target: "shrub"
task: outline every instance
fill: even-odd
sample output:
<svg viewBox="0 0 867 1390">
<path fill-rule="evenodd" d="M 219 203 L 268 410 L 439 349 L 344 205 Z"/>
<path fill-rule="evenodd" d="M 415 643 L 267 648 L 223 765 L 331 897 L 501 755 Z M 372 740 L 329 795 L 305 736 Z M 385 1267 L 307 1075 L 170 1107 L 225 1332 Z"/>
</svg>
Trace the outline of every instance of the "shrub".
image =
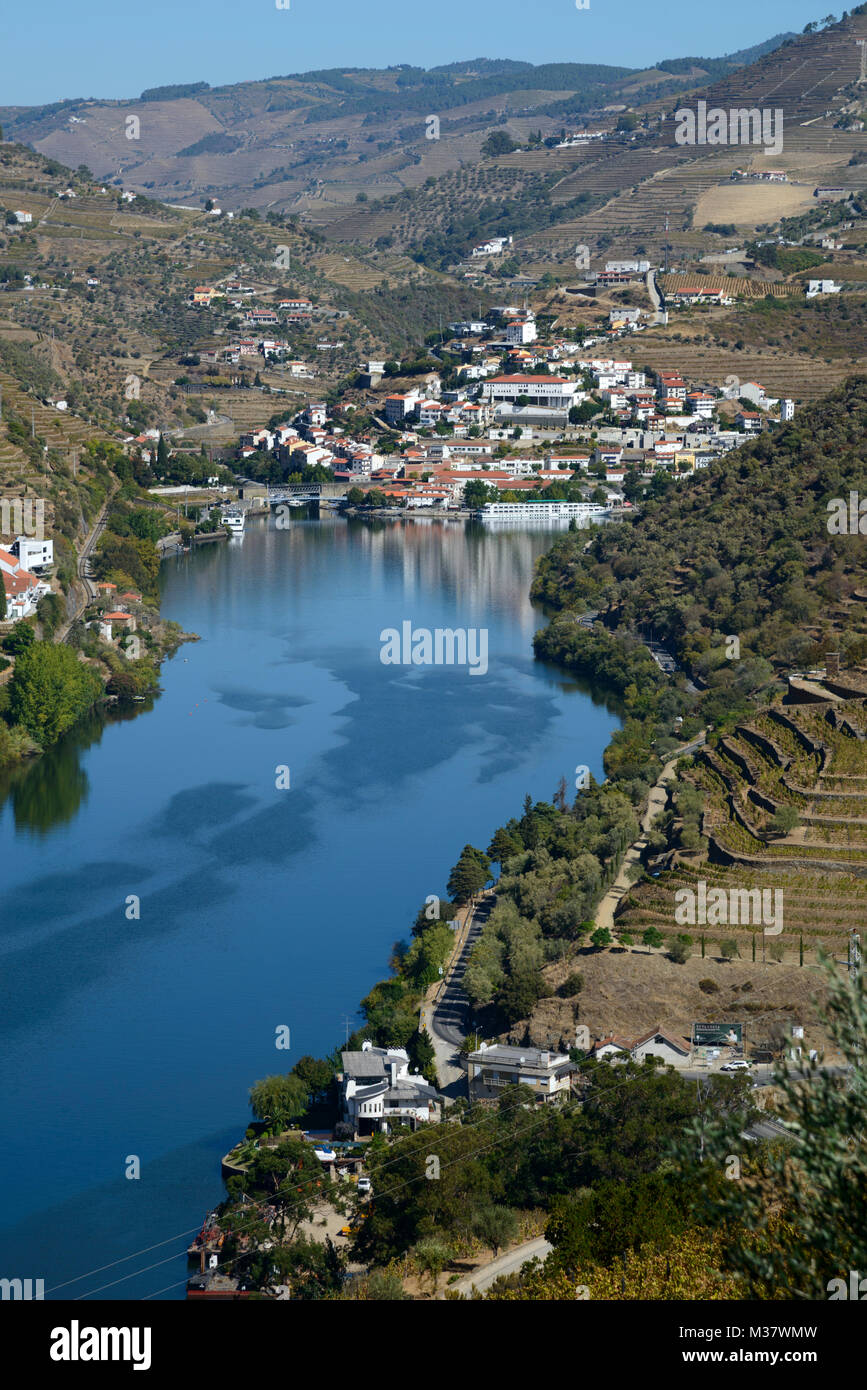
<svg viewBox="0 0 867 1390">
<path fill-rule="evenodd" d="M 573 971 L 568 975 L 559 988 L 558 992 L 562 997 L 567 998 L 580 993 L 583 988 L 584 982 L 583 974 L 578 971 Z"/>
<path fill-rule="evenodd" d="M 686 934 L 679 934 L 669 943 L 669 958 L 675 963 L 680 964 L 684 964 L 691 954 L 692 938 Z"/>
<path fill-rule="evenodd" d="M 705 994 L 713 994 L 719 992 L 719 986 L 716 981 L 710 978 L 705 978 L 699 981 L 699 987 Z"/>
</svg>

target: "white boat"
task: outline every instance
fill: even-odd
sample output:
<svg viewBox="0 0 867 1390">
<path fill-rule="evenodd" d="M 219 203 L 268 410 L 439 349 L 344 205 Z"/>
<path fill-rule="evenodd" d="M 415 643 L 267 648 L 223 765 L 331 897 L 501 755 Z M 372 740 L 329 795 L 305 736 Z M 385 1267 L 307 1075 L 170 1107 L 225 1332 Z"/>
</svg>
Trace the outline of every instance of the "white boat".
<svg viewBox="0 0 867 1390">
<path fill-rule="evenodd" d="M 245 511 L 241 508 L 226 508 L 221 513 L 221 523 L 229 527 L 233 534 L 243 534 L 245 526 Z"/>
</svg>

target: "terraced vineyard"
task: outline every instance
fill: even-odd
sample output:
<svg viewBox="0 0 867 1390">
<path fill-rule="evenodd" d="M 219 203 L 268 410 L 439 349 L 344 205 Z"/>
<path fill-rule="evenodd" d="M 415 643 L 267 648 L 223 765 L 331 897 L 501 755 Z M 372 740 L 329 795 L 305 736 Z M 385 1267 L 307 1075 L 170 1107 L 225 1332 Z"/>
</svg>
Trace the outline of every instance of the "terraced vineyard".
<svg viewBox="0 0 867 1390">
<path fill-rule="evenodd" d="M 867 685 L 846 675 L 850 698 L 829 694 L 826 703 L 770 707 L 711 742 L 681 774 L 703 796 L 702 849 L 685 851 L 676 848 L 677 821 L 669 828 L 674 853 L 671 870 L 640 882 L 623 900 L 616 921 L 617 930 L 635 935 L 654 925 L 667 940 L 686 931 L 713 956 L 721 939 L 732 939 L 742 960 L 771 958 L 789 963 L 814 963 L 818 947 L 844 961 L 850 931 L 862 929 L 867 903 L 867 698 L 851 694 L 851 686 Z M 728 893 L 728 913 L 717 920 L 709 904 L 706 923 L 684 924 L 675 917 L 678 890 L 691 889 L 698 895 L 700 883 Z M 763 891 L 769 904 L 776 889 L 781 892 L 782 931 L 765 934 L 758 904 Z M 798 822 L 785 831 L 785 807 Z"/>
<path fill-rule="evenodd" d="M 749 299 L 772 295 L 782 297 L 796 297 L 803 293 L 803 287 L 797 285 L 760 279 L 722 275 L 713 275 L 663 274 L 656 279 L 666 296 L 696 286 L 706 290 L 721 290 L 725 294 L 733 297 Z"/>
</svg>

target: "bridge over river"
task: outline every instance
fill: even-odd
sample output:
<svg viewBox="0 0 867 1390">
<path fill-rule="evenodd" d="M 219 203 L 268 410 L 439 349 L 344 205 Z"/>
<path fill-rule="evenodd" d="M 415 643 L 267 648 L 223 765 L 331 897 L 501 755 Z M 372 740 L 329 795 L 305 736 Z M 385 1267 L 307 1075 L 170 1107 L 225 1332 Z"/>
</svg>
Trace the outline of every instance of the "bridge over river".
<svg viewBox="0 0 867 1390">
<path fill-rule="evenodd" d="M 245 502 L 262 502 L 268 505 L 295 501 L 310 502 L 343 498 L 349 492 L 349 485 L 344 483 L 330 482 L 286 484 L 273 487 L 265 484 L 255 483 L 243 483 L 239 491 L 240 499 Z"/>
</svg>

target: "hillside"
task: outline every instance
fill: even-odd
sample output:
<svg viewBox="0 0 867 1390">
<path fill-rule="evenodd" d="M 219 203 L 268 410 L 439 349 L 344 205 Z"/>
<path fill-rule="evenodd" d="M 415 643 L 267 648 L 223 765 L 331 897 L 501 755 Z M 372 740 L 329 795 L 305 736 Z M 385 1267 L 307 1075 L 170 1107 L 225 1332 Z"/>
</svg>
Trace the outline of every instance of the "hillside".
<svg viewBox="0 0 867 1390">
<path fill-rule="evenodd" d="M 607 625 L 617 631 L 652 628 L 696 677 L 713 685 L 719 673 L 739 669 L 726 655 L 726 636 L 738 636 L 740 657 L 759 657 L 781 672 L 821 661 L 827 651 L 839 651 L 855 663 L 867 655 L 867 614 L 862 596 L 867 586 L 867 563 L 860 535 L 829 533 L 830 501 L 867 495 L 867 466 L 863 453 L 863 434 L 867 418 L 867 378 L 853 378 L 773 435 L 746 444 L 685 486 L 669 484 L 661 497 L 648 499 L 640 517 L 621 525 L 599 528 L 586 552 L 582 538 L 563 536 L 539 563 L 533 596 L 552 607 L 578 612 L 588 608 L 599 609 Z M 575 642 L 574 627 L 568 613 L 554 620 L 545 638 L 546 654 L 555 656 Z"/>
<path fill-rule="evenodd" d="M 609 105 L 661 97 L 690 85 L 718 80 L 783 42 L 789 36 L 779 35 L 765 43 L 726 57 L 665 60 L 642 72 L 614 66 L 565 63 L 538 65 L 510 60 L 478 59 L 426 70 L 406 64 L 385 70 L 339 69 L 308 72 L 214 88 L 203 82 L 147 90 L 138 100 L 110 101 L 69 100 L 35 108 L 0 107 L 0 121 L 9 136 L 72 168 L 85 164 L 97 175 L 172 201 L 216 194 L 231 208 L 248 204 L 296 211 L 322 204 L 338 206 L 353 202 L 361 189 L 379 196 L 421 183 L 425 178 L 476 160 L 487 128 L 514 119 L 521 131 L 540 126 L 546 134 Z M 438 114 L 442 135 L 433 150 L 425 135 L 428 112 Z"/>
<path fill-rule="evenodd" d="M 242 428 L 265 423 L 278 407 L 253 385 L 257 364 L 234 373 L 234 390 L 219 389 L 213 372 L 214 395 L 192 395 L 174 383 L 185 375 L 180 358 L 193 352 L 222 346 L 227 323 L 242 327 L 223 297 L 223 315 L 190 302 L 193 289 L 205 280 L 218 287 L 237 275 L 252 279 L 267 305 L 292 295 L 305 295 L 314 305 L 308 322 L 292 325 L 292 351 L 297 358 L 311 359 L 314 387 L 264 369 L 261 383 L 288 395 L 287 406 L 330 391 L 364 356 L 395 355 L 422 339 L 432 323 L 468 312 L 476 299 L 467 287 L 394 253 L 351 249 L 336 255 L 318 233 L 278 214 L 215 218 L 202 211 L 178 209 L 141 197 L 125 202 L 114 190 L 63 169 L 22 145 L 0 144 L 0 368 L 44 401 L 64 397 L 74 414 L 105 428 L 158 426 L 179 431 L 201 427 L 210 409 Z M 52 409 L 52 429 L 75 433 L 72 413 L 63 424 Z M 23 209 L 33 222 L 2 226 L 3 215 L 14 224 L 13 209 Z M 0 434 L 0 458 L 13 457 L 9 435 Z M 286 269 L 276 266 L 279 246 L 289 248 Z M 130 379 L 138 380 L 137 397 L 129 397 Z M 319 342 L 340 344 L 322 352 Z"/>
</svg>

